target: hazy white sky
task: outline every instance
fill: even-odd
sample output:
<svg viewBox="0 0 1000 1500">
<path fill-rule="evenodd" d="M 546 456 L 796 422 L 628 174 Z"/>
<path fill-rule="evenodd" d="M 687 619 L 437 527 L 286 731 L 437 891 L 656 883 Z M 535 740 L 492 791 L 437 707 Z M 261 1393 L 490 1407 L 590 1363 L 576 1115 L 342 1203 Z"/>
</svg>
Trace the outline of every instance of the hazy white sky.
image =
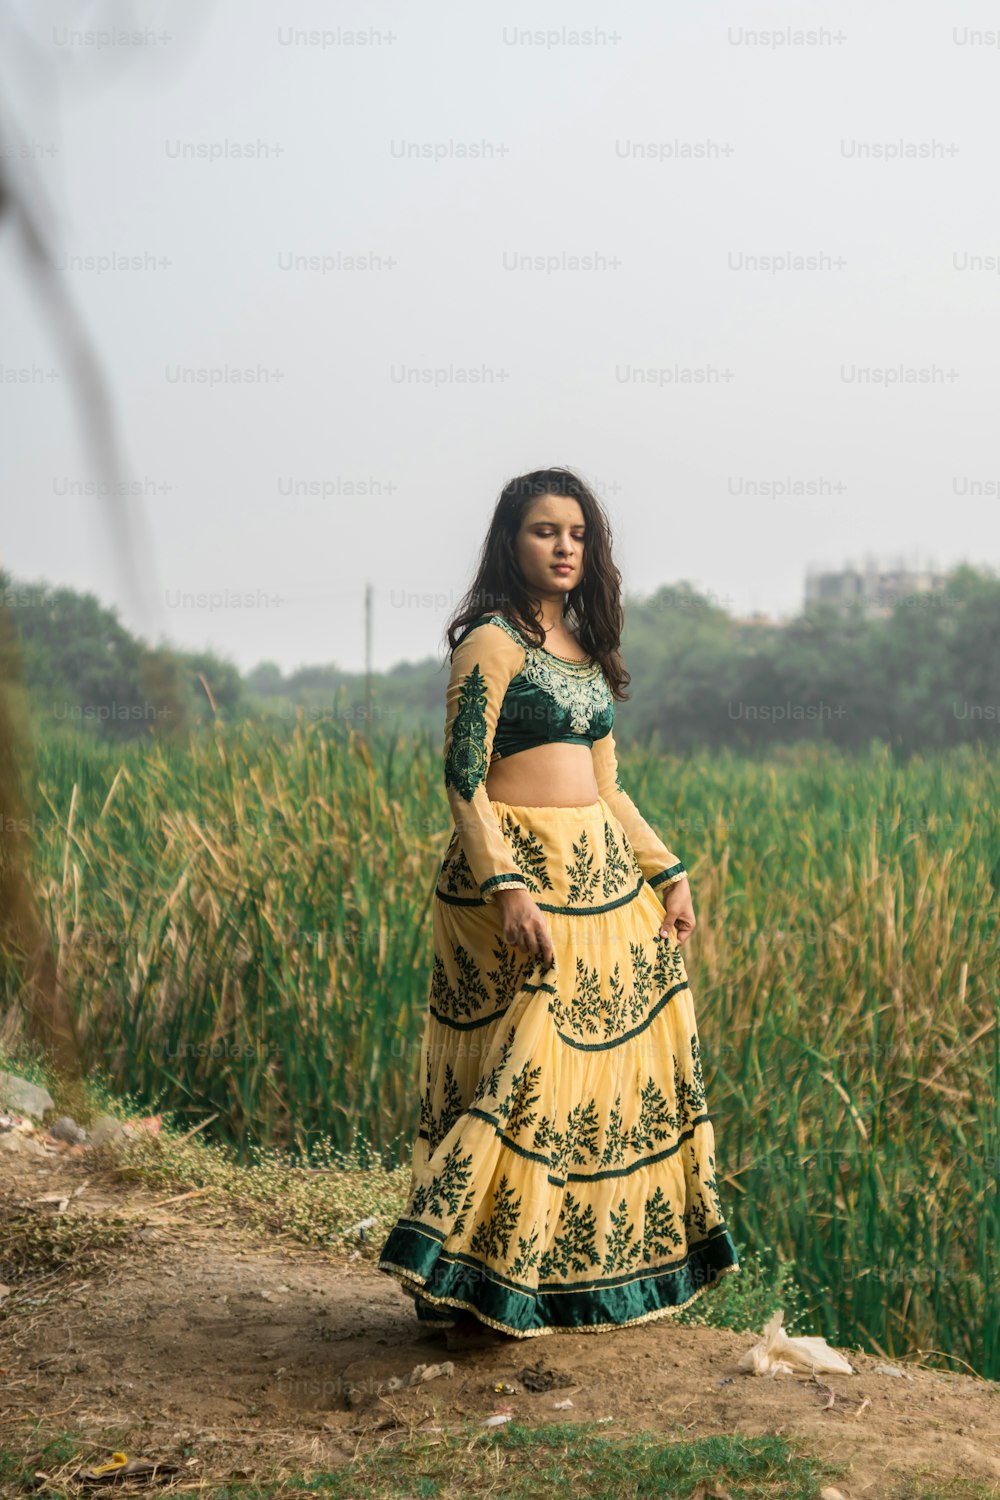
<svg viewBox="0 0 1000 1500">
<path fill-rule="evenodd" d="M 990 4 L 655 4 L 484 7 L 374 0 L 367 4 L 206 0 L 114 6 L 6 0 L 1 31 L 6 166 L 44 192 L 74 298 L 107 367 L 129 475 L 142 491 L 121 506 L 144 550 L 140 608 L 116 558 L 109 505 L 83 487 L 98 479 L 72 396 L 67 356 L 27 275 L 10 224 L 1 235 L 4 513 L 0 558 L 15 574 L 94 591 L 148 638 L 216 648 L 246 669 L 261 659 L 363 666 L 363 588 L 373 584 L 375 667 L 437 653 L 448 613 L 467 586 L 497 493 L 510 476 L 555 463 L 577 468 L 605 499 L 628 592 L 687 579 L 735 613 L 798 611 L 807 568 L 865 562 L 998 564 L 1000 221 L 995 152 L 1000 132 L 1000 17 Z M 87 35 L 111 25 L 134 29 L 133 38 Z"/>
</svg>

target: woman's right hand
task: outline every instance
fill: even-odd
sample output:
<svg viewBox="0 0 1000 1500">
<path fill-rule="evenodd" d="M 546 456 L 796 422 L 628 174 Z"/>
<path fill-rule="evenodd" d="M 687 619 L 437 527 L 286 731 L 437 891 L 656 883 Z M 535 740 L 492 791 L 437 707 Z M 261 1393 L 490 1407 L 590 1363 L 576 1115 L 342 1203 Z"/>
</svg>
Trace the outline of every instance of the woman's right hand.
<svg viewBox="0 0 1000 1500">
<path fill-rule="evenodd" d="M 542 913 L 528 892 L 519 887 L 505 891 L 497 891 L 494 898 L 499 908 L 504 942 L 529 954 L 541 958 L 548 968 L 554 964 L 554 952 L 550 933 Z"/>
</svg>

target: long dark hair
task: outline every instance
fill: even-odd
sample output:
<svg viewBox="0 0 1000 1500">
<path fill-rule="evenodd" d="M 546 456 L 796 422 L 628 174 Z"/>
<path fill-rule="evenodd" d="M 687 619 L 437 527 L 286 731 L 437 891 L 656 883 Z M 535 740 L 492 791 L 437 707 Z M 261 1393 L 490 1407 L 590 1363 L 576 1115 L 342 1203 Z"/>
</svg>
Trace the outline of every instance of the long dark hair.
<svg viewBox="0 0 1000 1500">
<path fill-rule="evenodd" d="M 501 491 L 481 551 L 477 573 L 447 628 L 449 648 L 453 650 L 468 623 L 488 613 L 500 613 L 535 646 L 545 646 L 545 632 L 537 617 L 525 578 L 516 557 L 515 543 L 526 509 L 544 493 L 578 500 L 585 520 L 584 565 L 581 582 L 568 592 L 563 619 L 575 618 L 577 635 L 586 653 L 599 662 L 615 700 L 628 698 L 625 688 L 631 680 L 619 654 L 623 615 L 621 600 L 621 575 L 613 560 L 610 526 L 602 506 L 587 484 L 569 469 L 551 468 L 534 471 L 509 481 Z"/>
</svg>

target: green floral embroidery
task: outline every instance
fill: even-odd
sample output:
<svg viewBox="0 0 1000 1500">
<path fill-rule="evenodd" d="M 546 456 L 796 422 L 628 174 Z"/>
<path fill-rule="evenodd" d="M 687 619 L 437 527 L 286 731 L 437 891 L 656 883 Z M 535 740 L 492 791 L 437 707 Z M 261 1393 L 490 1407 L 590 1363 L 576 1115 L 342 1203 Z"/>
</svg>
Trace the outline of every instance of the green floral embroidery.
<svg viewBox="0 0 1000 1500">
<path fill-rule="evenodd" d="M 446 855 L 444 870 L 447 876 L 445 887 L 449 893 L 456 894 L 462 891 L 478 890 L 463 848 L 456 840 L 454 848 Z"/>
<path fill-rule="evenodd" d="M 485 681 L 477 662 L 468 672 L 460 687 L 457 709 L 445 762 L 445 785 L 456 789 L 465 801 L 470 801 L 478 787 L 484 783 L 487 771 L 485 710 L 487 702 L 487 693 Z"/>
<path fill-rule="evenodd" d="M 550 998 L 550 1008 L 557 1028 L 570 1038 L 583 1040 L 589 1037 L 599 1037 L 606 1041 L 643 1022 L 648 1014 L 654 995 L 654 966 L 646 956 L 642 943 L 630 942 L 632 989 L 627 990 L 617 964 L 608 982 L 608 997 L 602 997 L 602 984 L 599 968 L 589 968 L 578 955 L 575 964 L 575 986 L 568 1005 L 557 992 Z"/>
<path fill-rule="evenodd" d="M 484 1072 L 479 1079 L 474 1095 L 474 1101 L 478 1102 L 482 1100 L 488 1095 L 492 1098 L 497 1098 L 501 1075 L 513 1049 L 516 1037 L 516 1028 L 511 1026 L 508 1031 L 507 1036 L 503 1045 L 496 1065 L 488 1074 Z"/>
<path fill-rule="evenodd" d="M 684 1077 L 678 1056 L 674 1056 L 674 1088 L 678 1105 L 679 1117 L 678 1128 L 683 1129 L 693 1121 L 696 1116 L 704 1112 L 706 1108 L 706 1097 L 700 1057 L 700 1045 L 696 1034 L 690 1037 L 690 1048 L 692 1060 L 692 1076 L 690 1080 Z"/>
<path fill-rule="evenodd" d="M 599 1117 L 596 1100 L 592 1099 L 574 1106 L 569 1115 L 563 1152 L 563 1158 L 576 1165 L 582 1165 L 595 1154 L 597 1136 L 599 1128 Z"/>
<path fill-rule="evenodd" d="M 631 941 L 630 948 L 632 964 L 633 989 L 630 1001 L 630 1021 L 632 1025 L 638 1024 L 647 1014 L 653 998 L 653 965 L 646 956 L 643 945 Z"/>
<path fill-rule="evenodd" d="M 457 988 L 450 985 L 444 963 L 437 954 L 433 959 L 430 993 L 430 1004 L 434 1010 L 452 1020 L 471 1018 L 489 1003 L 489 993 L 475 959 L 463 946 L 459 945 L 454 949 L 455 962 L 459 972 Z"/>
<path fill-rule="evenodd" d="M 512 1081 L 508 1096 L 498 1110 L 498 1115 L 502 1120 L 506 1115 L 506 1135 L 515 1139 L 522 1130 L 533 1124 L 538 1116 L 530 1109 L 539 1099 L 539 1092 L 529 1092 L 538 1086 L 542 1070 L 539 1064 L 529 1071 L 527 1063 L 524 1068 L 517 1073 Z"/>
<path fill-rule="evenodd" d="M 454 964 L 457 970 L 457 984 L 451 984 L 442 957 L 435 953 L 430 974 L 430 1009 L 435 1017 L 446 1022 L 474 1022 L 481 1017 L 504 1013 L 534 967 L 534 958 L 524 956 L 496 936 L 493 940 L 493 958 L 496 964 L 484 975 L 471 953 L 459 944 L 453 949 Z"/>
<path fill-rule="evenodd" d="M 602 1168 L 625 1165 L 625 1154 L 629 1141 L 628 1133 L 623 1127 L 623 1115 L 621 1093 L 616 1096 L 615 1103 L 610 1110 L 605 1135 L 605 1146 L 600 1158 L 600 1164 Z"/>
<path fill-rule="evenodd" d="M 699 1190 L 689 1194 L 683 1217 L 684 1226 L 689 1238 L 702 1238 L 707 1231 L 707 1216 L 708 1208 L 703 1193 Z M 688 1141 L 691 1176 L 700 1177 L 700 1169 L 693 1141 Z M 695 1229 L 697 1234 L 692 1233 Z"/>
<path fill-rule="evenodd" d="M 567 1141 L 568 1133 L 557 1130 L 554 1120 L 549 1128 L 550 1154 L 553 1173 L 564 1178 L 568 1170 L 567 1153 Z"/>
<path fill-rule="evenodd" d="M 539 1263 L 540 1251 L 536 1248 L 539 1237 L 539 1230 L 535 1228 L 528 1239 L 523 1236 L 519 1236 L 519 1253 L 509 1265 L 509 1275 L 514 1278 L 525 1277 L 530 1269 Z"/>
<path fill-rule="evenodd" d="M 605 859 L 602 880 L 602 893 L 606 899 L 619 893 L 630 874 L 630 867 L 609 823 L 605 820 L 604 827 L 605 849 Z"/>
<path fill-rule="evenodd" d="M 546 867 L 546 856 L 544 846 L 534 833 L 530 831 L 526 836 L 511 814 L 507 812 L 504 822 L 504 831 L 512 846 L 515 860 L 521 870 L 526 884 L 530 890 L 537 891 L 541 888 L 554 889 Z"/>
<path fill-rule="evenodd" d="M 471 1015 L 489 1001 L 489 994 L 475 959 L 464 947 L 459 946 L 455 950 L 455 957 L 459 972 L 459 982 L 456 1000 L 456 1011 L 464 1015 Z"/>
<path fill-rule="evenodd" d="M 715 1156 L 711 1152 L 708 1156 L 708 1162 L 711 1174 L 706 1180 L 705 1187 L 712 1197 L 714 1210 L 718 1219 L 724 1219 L 723 1210 L 718 1191 L 718 1185 L 715 1173 Z"/>
<path fill-rule="evenodd" d="M 637 1154 L 653 1151 L 657 1145 L 675 1138 L 678 1132 L 678 1119 L 670 1109 L 660 1088 L 651 1076 L 642 1090 L 641 1097 L 640 1118 L 633 1128 L 630 1137 L 631 1148 Z"/>
<path fill-rule="evenodd" d="M 685 1079 L 680 1061 L 675 1055 L 674 1066 L 675 1111 L 656 1079 L 650 1074 L 640 1090 L 640 1116 L 630 1128 L 624 1125 L 622 1096 L 619 1092 L 609 1110 L 601 1144 L 601 1116 L 595 1097 L 573 1105 L 567 1118 L 565 1132 L 544 1112 L 538 1120 L 532 1140 L 532 1149 L 540 1154 L 550 1153 L 553 1173 L 564 1176 L 570 1167 L 596 1164 L 602 1169 L 629 1166 L 629 1157 L 640 1159 L 673 1144 L 706 1112 L 705 1098 L 699 1087 Z M 537 1067 L 528 1074 L 526 1065 L 515 1077 L 497 1115 L 502 1118 L 510 1107 L 512 1123 L 508 1136 L 535 1123 L 536 1113 L 526 1113 L 538 1101 L 538 1094 L 528 1092 L 540 1083 Z M 697 1047 L 697 1037 L 692 1035 L 692 1046 Z M 498 1079 L 490 1092 L 498 1092 Z"/>
<path fill-rule="evenodd" d="M 643 1239 L 643 1260 L 651 1264 L 683 1246 L 684 1238 L 675 1221 L 675 1210 L 661 1187 L 657 1187 L 646 1203 Z"/>
<path fill-rule="evenodd" d="M 653 974 L 653 983 L 658 993 L 665 993 L 675 985 L 686 980 L 686 974 L 680 950 L 677 944 L 665 939 L 658 942 Z"/>
<path fill-rule="evenodd" d="M 634 873 L 638 875 L 642 875 L 642 869 L 637 856 L 633 847 L 627 836 L 623 834 L 623 846 L 625 853 L 625 857 Z"/>
<path fill-rule="evenodd" d="M 494 989 L 498 1009 L 505 1007 L 512 1001 L 519 990 L 526 976 L 532 969 L 534 962 L 530 957 L 526 959 L 520 958 L 516 950 L 505 944 L 499 938 L 494 942 L 493 955 L 497 962 L 496 967 L 488 972 L 487 978 Z"/>
<path fill-rule="evenodd" d="M 625 1021 L 626 999 L 624 982 L 620 973 L 619 964 L 616 962 L 609 980 L 609 996 L 605 1011 L 605 1026 L 607 1034 L 615 1034 L 624 1029 Z"/>
<path fill-rule="evenodd" d="M 470 1188 L 463 1202 L 460 1214 L 455 1220 L 452 1233 L 459 1235 L 463 1233 L 465 1228 L 465 1223 L 467 1215 L 472 1206 L 475 1199 L 475 1188 Z"/>
<path fill-rule="evenodd" d="M 464 1108 L 458 1083 L 450 1064 L 445 1063 L 445 1076 L 444 1097 L 440 1119 L 431 1116 L 428 1128 L 428 1141 L 429 1151 L 432 1155 L 440 1142 L 444 1139 L 463 1112 Z M 430 1070 L 428 1057 L 428 1075 Z"/>
<path fill-rule="evenodd" d="M 450 1017 L 454 1014 L 457 998 L 448 981 L 445 965 L 439 956 L 435 955 L 433 961 L 430 994 L 430 1006 L 436 1011 Z"/>
<path fill-rule="evenodd" d="M 494 1195 L 492 1208 L 489 1217 L 478 1224 L 470 1243 L 470 1249 L 488 1259 L 507 1258 L 510 1238 L 516 1226 L 521 1200 L 520 1195 L 515 1199 L 514 1190 L 508 1183 L 506 1173 L 499 1179 Z"/>
<path fill-rule="evenodd" d="M 695 1102 L 694 1107 L 700 1112 L 706 1108 L 706 1098 L 701 1056 L 700 1042 L 696 1034 L 690 1037 L 690 1051 L 693 1065 L 692 1070 L 693 1083 L 692 1094 Z"/>
<path fill-rule="evenodd" d="M 597 968 L 589 968 L 578 955 L 576 961 L 576 982 L 571 1002 L 572 1010 L 568 1011 L 559 994 L 552 995 L 551 1008 L 556 1025 L 559 1029 L 572 1035 L 581 1031 L 592 1036 L 598 1034 L 601 1011 L 600 976 Z"/>
<path fill-rule="evenodd" d="M 606 1236 L 607 1250 L 603 1264 L 603 1270 L 608 1273 L 629 1269 L 633 1265 L 640 1252 L 641 1246 L 632 1239 L 636 1226 L 629 1218 L 627 1199 L 623 1196 L 618 1205 L 617 1211 L 608 1211 L 613 1228 Z"/>
<path fill-rule="evenodd" d="M 420 1118 L 419 1125 L 420 1131 L 426 1134 L 429 1140 L 433 1124 L 432 1101 L 433 1097 L 432 1084 L 431 1061 L 429 1052 L 424 1047 L 425 1071 L 425 1082 L 420 1101 Z"/>
<path fill-rule="evenodd" d="M 599 872 L 594 867 L 596 855 L 588 848 L 588 831 L 585 827 L 581 832 L 578 842 L 573 842 L 572 847 L 575 858 L 572 863 L 565 866 L 571 878 L 566 900 L 569 904 L 586 902 L 592 899 L 599 876 Z"/>
<path fill-rule="evenodd" d="M 552 1246 L 543 1254 L 539 1267 L 539 1276 L 543 1281 L 557 1275 L 565 1276 L 571 1271 L 579 1274 L 600 1265 L 600 1257 L 596 1249 L 596 1222 L 593 1208 L 589 1203 L 584 1208 L 571 1190 L 566 1190 L 558 1223 L 565 1228 L 554 1236 Z"/>
<path fill-rule="evenodd" d="M 543 1154 L 548 1151 L 552 1137 L 552 1123 L 547 1114 L 543 1114 L 536 1128 L 532 1144 L 532 1149 Z"/>
<path fill-rule="evenodd" d="M 459 1158 L 459 1144 L 457 1141 L 446 1156 L 442 1170 L 428 1182 L 420 1185 L 412 1196 L 410 1211 L 414 1217 L 428 1213 L 439 1218 L 445 1217 L 446 1210 L 453 1214 L 458 1212 L 460 1193 L 467 1188 L 470 1180 L 473 1157 L 471 1153 L 463 1158 Z"/>
</svg>

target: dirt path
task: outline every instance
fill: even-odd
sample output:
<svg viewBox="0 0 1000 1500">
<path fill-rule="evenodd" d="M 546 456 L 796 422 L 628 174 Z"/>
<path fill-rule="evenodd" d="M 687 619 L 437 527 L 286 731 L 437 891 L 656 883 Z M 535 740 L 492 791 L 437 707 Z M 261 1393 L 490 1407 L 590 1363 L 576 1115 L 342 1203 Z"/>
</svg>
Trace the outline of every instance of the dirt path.
<svg viewBox="0 0 1000 1500">
<path fill-rule="evenodd" d="M 367 1259 L 349 1260 L 253 1236 L 198 1196 L 164 1204 L 170 1194 L 118 1183 L 82 1157 L 30 1158 L 0 1154 L 0 1189 L 25 1202 L 86 1185 L 65 1212 L 129 1218 L 140 1238 L 82 1286 L 57 1276 L 23 1300 L 15 1290 L 0 1321 L 0 1447 L 34 1456 L 40 1440 L 29 1436 L 29 1415 L 39 1418 L 42 1439 L 70 1430 L 93 1446 L 81 1457 L 100 1462 L 113 1449 L 183 1463 L 191 1480 L 254 1472 L 283 1461 L 290 1470 L 345 1462 L 358 1451 L 421 1428 L 483 1419 L 505 1405 L 525 1424 L 610 1417 L 607 1434 L 646 1429 L 697 1436 L 730 1432 L 783 1435 L 805 1440 L 818 1456 L 853 1465 L 844 1493 L 852 1499 L 910 1495 L 917 1476 L 1000 1482 L 1000 1385 L 918 1369 L 906 1380 L 873 1373 L 880 1359 L 844 1350 L 859 1373 L 816 1382 L 794 1377 L 763 1378 L 736 1372 L 736 1360 L 754 1341 L 750 1335 L 676 1325 L 669 1318 L 613 1334 L 557 1336 L 453 1356 L 440 1335 L 417 1325 L 409 1299 Z M 385 1384 L 423 1363 L 450 1361 L 454 1374 L 390 1393 Z M 519 1372 L 538 1363 L 572 1383 L 537 1392 L 524 1389 Z M 495 1393 L 497 1381 L 517 1386 L 514 1394 Z"/>
</svg>

